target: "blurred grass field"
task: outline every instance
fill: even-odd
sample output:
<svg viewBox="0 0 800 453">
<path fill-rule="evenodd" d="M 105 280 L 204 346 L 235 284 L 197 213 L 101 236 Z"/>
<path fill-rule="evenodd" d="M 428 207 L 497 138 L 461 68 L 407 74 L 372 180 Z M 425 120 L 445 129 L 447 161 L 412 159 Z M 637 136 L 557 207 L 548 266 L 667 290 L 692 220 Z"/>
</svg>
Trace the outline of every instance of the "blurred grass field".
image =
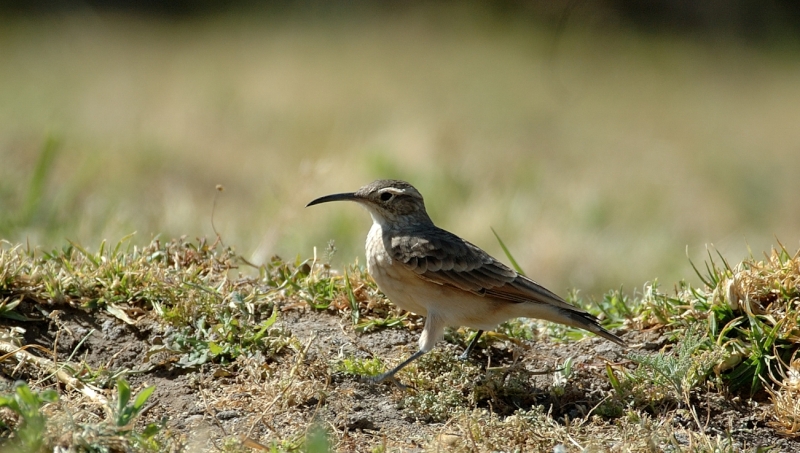
<svg viewBox="0 0 800 453">
<path fill-rule="evenodd" d="M 562 30 L 530 19 L 511 19 L 474 6 L 440 6 L 334 15 L 295 13 L 215 16 L 177 19 L 82 13 L 0 20 L 0 238 L 46 247 L 62 246 L 66 237 L 93 250 L 104 239 L 114 242 L 136 230 L 135 242 L 148 244 L 153 236 L 212 236 L 211 215 L 216 183 L 226 187 L 217 200 L 214 222 L 224 241 L 257 263 L 273 256 L 309 256 L 335 238 L 334 267 L 360 258 L 370 218 L 359 207 L 344 205 L 303 208 L 314 196 L 355 189 L 379 177 L 406 178 L 423 193 L 433 220 L 502 258 L 502 252 L 489 227 L 495 228 L 528 274 L 562 295 L 573 287 L 591 296 L 622 286 L 629 292 L 655 277 L 666 285 L 693 275 L 687 256 L 701 263 L 709 243 L 734 262 L 769 249 L 779 239 L 791 251 L 800 246 L 800 210 L 797 171 L 800 166 L 800 47 L 795 41 L 753 45 L 726 40 L 639 33 L 600 21 L 571 19 Z"/>
</svg>

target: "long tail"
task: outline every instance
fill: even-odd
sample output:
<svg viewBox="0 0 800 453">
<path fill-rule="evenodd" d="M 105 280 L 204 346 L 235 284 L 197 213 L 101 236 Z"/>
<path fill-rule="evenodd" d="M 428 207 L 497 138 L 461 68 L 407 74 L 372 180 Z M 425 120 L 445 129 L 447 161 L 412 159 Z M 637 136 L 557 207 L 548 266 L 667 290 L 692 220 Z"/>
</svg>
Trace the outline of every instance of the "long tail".
<svg viewBox="0 0 800 453">
<path fill-rule="evenodd" d="M 525 276 L 519 275 L 511 283 L 484 291 L 487 296 L 513 303 L 517 306 L 515 312 L 522 316 L 538 318 L 586 330 L 596 334 L 625 348 L 627 343 L 601 326 L 597 318 L 577 307 L 571 305 L 555 294 Z"/>
<path fill-rule="evenodd" d="M 561 319 L 557 320 L 553 319 L 554 321 L 574 327 L 580 328 L 596 334 L 623 347 L 627 347 L 626 343 L 619 337 L 610 332 L 601 326 L 597 318 L 590 314 L 582 311 L 559 308 L 558 310 Z"/>
<path fill-rule="evenodd" d="M 576 307 L 571 306 L 565 302 L 561 302 L 557 307 L 554 303 L 531 302 L 524 303 L 524 316 L 541 319 L 566 325 L 586 330 L 613 342 L 623 347 L 627 346 L 625 342 L 619 337 L 610 332 L 601 326 L 598 319 L 592 315 Z"/>
</svg>

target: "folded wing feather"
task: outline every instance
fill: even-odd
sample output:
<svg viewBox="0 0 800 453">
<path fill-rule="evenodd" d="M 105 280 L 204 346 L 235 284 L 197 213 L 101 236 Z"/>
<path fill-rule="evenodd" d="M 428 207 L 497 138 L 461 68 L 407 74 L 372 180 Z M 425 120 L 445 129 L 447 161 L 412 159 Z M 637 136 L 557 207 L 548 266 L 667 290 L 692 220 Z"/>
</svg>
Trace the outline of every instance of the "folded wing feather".
<svg viewBox="0 0 800 453">
<path fill-rule="evenodd" d="M 425 280 L 442 285 L 446 285 L 479 295 L 503 300 L 514 303 L 543 303 L 584 314 L 583 310 L 568 304 L 561 298 L 527 277 L 523 276 L 494 258 L 476 246 L 447 231 L 437 228 L 433 231 L 427 231 L 424 238 L 416 235 L 394 235 L 387 240 L 393 258 Z"/>
</svg>

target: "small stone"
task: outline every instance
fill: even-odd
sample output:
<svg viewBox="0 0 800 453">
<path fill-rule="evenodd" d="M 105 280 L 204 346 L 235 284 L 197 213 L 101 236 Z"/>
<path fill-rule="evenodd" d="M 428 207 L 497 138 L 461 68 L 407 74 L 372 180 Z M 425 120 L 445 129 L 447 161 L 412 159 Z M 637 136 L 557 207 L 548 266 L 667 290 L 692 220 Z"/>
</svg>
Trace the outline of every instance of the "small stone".
<svg viewBox="0 0 800 453">
<path fill-rule="evenodd" d="M 376 428 L 373 422 L 365 417 L 355 415 L 357 416 L 348 417 L 347 429 L 352 430 L 375 430 Z"/>
<path fill-rule="evenodd" d="M 216 418 L 220 420 L 228 420 L 237 418 L 241 417 L 241 413 L 239 411 L 235 410 L 224 410 L 216 414 Z"/>
<path fill-rule="evenodd" d="M 447 447 L 456 447 L 461 439 L 461 436 L 451 433 L 443 433 L 438 436 L 438 441 L 440 445 Z"/>
</svg>

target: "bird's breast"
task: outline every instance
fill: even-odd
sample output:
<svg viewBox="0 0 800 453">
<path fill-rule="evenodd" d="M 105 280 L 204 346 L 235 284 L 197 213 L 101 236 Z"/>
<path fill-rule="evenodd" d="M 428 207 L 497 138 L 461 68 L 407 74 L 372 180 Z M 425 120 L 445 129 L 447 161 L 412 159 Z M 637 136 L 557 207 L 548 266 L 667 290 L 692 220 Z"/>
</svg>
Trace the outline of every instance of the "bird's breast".
<svg viewBox="0 0 800 453">
<path fill-rule="evenodd" d="M 367 262 L 367 266 L 369 273 L 374 275 L 380 268 L 392 266 L 392 260 L 385 248 L 383 244 L 382 232 L 382 228 L 380 224 L 376 222 L 373 225 L 368 234 L 365 247 Z"/>
<path fill-rule="evenodd" d="M 427 315 L 427 309 L 414 290 L 417 285 L 423 282 L 401 263 L 394 261 L 384 245 L 382 226 L 376 222 L 371 229 L 367 238 L 366 247 L 367 269 L 379 288 L 394 304 L 403 309 L 423 316 Z"/>
</svg>

